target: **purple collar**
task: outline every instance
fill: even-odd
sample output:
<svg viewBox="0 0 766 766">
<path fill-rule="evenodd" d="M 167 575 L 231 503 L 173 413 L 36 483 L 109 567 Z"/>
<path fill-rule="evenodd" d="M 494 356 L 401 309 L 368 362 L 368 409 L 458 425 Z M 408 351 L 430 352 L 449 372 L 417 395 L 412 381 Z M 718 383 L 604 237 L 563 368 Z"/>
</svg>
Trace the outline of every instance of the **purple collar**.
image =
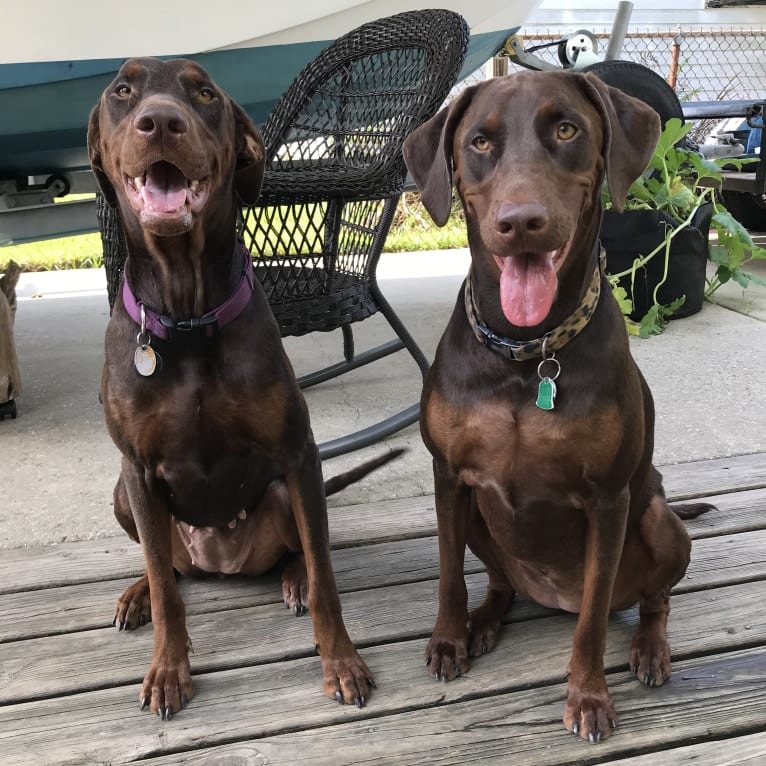
<svg viewBox="0 0 766 766">
<path fill-rule="evenodd" d="M 137 325 L 142 326 L 142 307 L 145 319 L 145 329 L 151 336 L 169 341 L 202 336 L 212 337 L 223 327 L 238 317 L 250 301 L 254 287 L 254 276 L 252 259 L 248 250 L 243 244 L 239 248 L 243 261 L 242 272 L 238 287 L 223 304 L 199 318 L 175 320 L 167 316 L 158 314 L 136 298 L 125 273 L 122 293 L 123 303 L 128 314 Z"/>
</svg>

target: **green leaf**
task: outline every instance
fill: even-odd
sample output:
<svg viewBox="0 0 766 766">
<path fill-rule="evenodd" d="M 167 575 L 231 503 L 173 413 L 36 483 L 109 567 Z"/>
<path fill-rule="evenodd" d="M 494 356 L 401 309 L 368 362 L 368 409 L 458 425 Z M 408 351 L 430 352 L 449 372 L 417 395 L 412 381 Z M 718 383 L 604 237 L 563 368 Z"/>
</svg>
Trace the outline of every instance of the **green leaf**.
<svg viewBox="0 0 766 766">
<path fill-rule="evenodd" d="M 662 333 L 667 325 L 670 316 L 685 303 L 686 297 L 685 295 L 678 298 L 668 305 L 655 304 L 651 306 L 646 315 L 642 318 L 639 328 L 639 336 L 643 338 Z"/>
<path fill-rule="evenodd" d="M 683 306 L 686 301 L 686 297 L 687 296 L 683 295 L 678 298 L 669 304 L 665 306 L 660 306 L 660 312 L 667 316 L 672 315 L 676 311 Z"/>
<path fill-rule="evenodd" d="M 629 315 L 633 309 L 633 304 L 626 290 L 617 284 L 612 284 L 612 293 L 623 315 Z"/>
<path fill-rule="evenodd" d="M 720 206 L 719 209 L 712 217 L 712 223 L 719 234 L 723 233 L 731 236 L 741 244 L 749 249 L 756 248 L 748 231 L 729 211 Z"/>
<path fill-rule="evenodd" d="M 657 209 L 662 210 L 667 208 L 671 204 L 670 191 L 667 187 L 661 185 L 654 194 L 654 202 Z"/>
<path fill-rule="evenodd" d="M 732 272 L 732 277 L 742 288 L 747 288 L 750 281 L 750 276 L 747 272 L 737 269 Z"/>
<path fill-rule="evenodd" d="M 682 212 L 683 217 L 687 216 L 696 203 L 696 197 L 692 190 L 687 187 L 679 176 L 675 176 L 671 182 L 668 197 L 668 203 Z"/>
<path fill-rule="evenodd" d="M 717 279 L 721 285 L 724 284 L 730 280 L 732 276 L 731 270 L 726 266 L 722 264 L 718 268 L 716 272 Z"/>
<path fill-rule="evenodd" d="M 672 152 L 676 153 L 675 145 L 692 129 L 692 123 L 684 123 L 678 118 L 672 118 L 667 121 L 660 137 L 654 153 L 655 157 L 660 157 L 664 158 Z"/>
<path fill-rule="evenodd" d="M 640 321 L 639 330 L 639 336 L 644 339 L 656 334 L 660 334 L 664 328 L 659 316 L 659 304 L 654 304 L 648 311 Z"/>
<path fill-rule="evenodd" d="M 717 178 L 720 177 L 722 172 L 721 167 L 713 161 L 703 157 L 695 156 L 695 166 L 698 166 L 706 171 L 707 175 Z"/>
<path fill-rule="evenodd" d="M 642 201 L 651 201 L 653 198 L 653 192 L 648 187 L 647 179 L 641 177 L 633 183 L 629 189 L 629 195 L 633 196 Z"/>
<path fill-rule="evenodd" d="M 721 245 L 710 245 L 709 248 L 708 258 L 713 262 L 719 264 L 727 264 L 729 259 L 729 250 Z"/>
<path fill-rule="evenodd" d="M 744 157 L 740 158 L 730 157 L 721 157 L 709 161 L 713 161 L 720 170 L 725 166 L 733 166 L 736 170 L 741 171 L 744 166 L 750 164 L 759 162 L 759 157 Z"/>
<path fill-rule="evenodd" d="M 700 178 L 710 177 L 718 179 L 721 177 L 721 167 L 715 161 L 707 159 L 696 153 L 685 151 L 685 163 L 693 172 L 696 177 L 695 181 Z"/>
</svg>

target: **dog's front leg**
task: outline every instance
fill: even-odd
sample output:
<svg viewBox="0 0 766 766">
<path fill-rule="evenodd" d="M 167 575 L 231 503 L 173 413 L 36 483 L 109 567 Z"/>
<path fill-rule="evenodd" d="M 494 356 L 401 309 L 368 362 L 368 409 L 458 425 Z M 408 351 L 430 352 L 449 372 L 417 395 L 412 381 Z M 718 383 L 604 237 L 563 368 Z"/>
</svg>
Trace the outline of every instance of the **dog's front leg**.
<svg viewBox="0 0 766 766">
<path fill-rule="evenodd" d="M 371 673 L 351 642 L 342 618 L 341 606 L 331 561 L 325 496 L 318 451 L 313 441 L 310 441 L 294 451 L 285 462 L 285 476 L 292 508 L 306 561 L 309 610 L 313 622 L 315 638 L 323 669 L 325 694 L 338 701 L 363 707 L 369 696 L 370 686 L 374 686 Z"/>
<path fill-rule="evenodd" d="M 431 674 L 439 680 L 451 680 L 469 670 L 471 664 L 468 657 L 469 619 L 467 605 L 467 592 L 464 576 L 464 565 L 470 498 L 470 488 L 435 459 L 434 463 L 435 495 L 439 549 L 439 606 L 436 624 L 426 650 L 426 664 Z"/>
<path fill-rule="evenodd" d="M 627 489 L 615 496 L 597 489 L 594 499 L 585 509 L 587 526 L 586 530 L 584 576 L 582 601 L 573 640 L 573 650 L 569 666 L 567 696 L 563 719 L 566 727 L 590 742 L 598 742 L 608 737 L 617 724 L 615 710 L 607 687 L 603 664 L 612 592 L 623 548 L 628 511 L 629 495 Z"/>
<path fill-rule="evenodd" d="M 149 485 L 143 468 L 123 457 L 122 474 L 142 547 L 149 584 L 154 635 L 153 654 L 149 669 L 144 679 L 140 695 L 141 709 L 148 705 L 151 711 L 168 720 L 185 706 L 192 695 L 192 687 L 188 654 L 190 646 L 185 623 L 185 608 L 177 587 L 172 564 L 171 517 L 166 507 Z"/>
</svg>

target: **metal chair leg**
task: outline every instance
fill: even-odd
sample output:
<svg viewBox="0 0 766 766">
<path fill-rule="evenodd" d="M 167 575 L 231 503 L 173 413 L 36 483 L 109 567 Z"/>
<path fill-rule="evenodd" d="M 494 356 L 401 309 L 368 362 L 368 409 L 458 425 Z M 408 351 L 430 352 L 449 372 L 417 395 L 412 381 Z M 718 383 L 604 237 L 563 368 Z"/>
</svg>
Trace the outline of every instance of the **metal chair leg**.
<svg viewBox="0 0 766 766">
<path fill-rule="evenodd" d="M 301 378 L 299 382 L 307 378 L 311 378 L 310 382 L 301 386 L 312 385 L 376 360 L 396 351 L 406 349 L 417 364 L 424 379 L 430 367 L 428 360 L 394 310 L 382 294 L 375 280 L 370 287 L 381 312 L 398 337 L 378 346 L 355 357 L 352 363 L 342 362 Z M 420 406 L 418 402 L 370 426 L 352 433 L 317 445 L 321 459 L 326 459 L 367 447 L 391 435 L 416 422 L 419 417 Z M 322 374 L 334 369 L 333 374 Z"/>
</svg>

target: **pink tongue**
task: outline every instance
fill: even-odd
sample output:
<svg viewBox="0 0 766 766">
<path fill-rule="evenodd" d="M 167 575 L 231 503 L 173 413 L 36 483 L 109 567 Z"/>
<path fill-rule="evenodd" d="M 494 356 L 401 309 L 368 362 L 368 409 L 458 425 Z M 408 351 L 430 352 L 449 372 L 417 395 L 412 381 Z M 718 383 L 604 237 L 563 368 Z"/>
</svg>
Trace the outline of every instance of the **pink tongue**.
<svg viewBox="0 0 766 766">
<path fill-rule="evenodd" d="M 142 197 L 147 206 L 160 213 L 171 213 L 176 211 L 184 205 L 187 195 L 187 182 L 185 176 L 174 166 L 164 162 L 159 162 L 151 166 L 147 171 L 145 184 L 141 190 Z"/>
<path fill-rule="evenodd" d="M 510 323 L 522 327 L 533 326 L 541 323 L 549 314 L 557 287 L 557 279 L 553 261 L 553 253 L 535 253 L 508 257 L 504 258 L 500 282 L 500 299 L 503 312 Z"/>
</svg>

